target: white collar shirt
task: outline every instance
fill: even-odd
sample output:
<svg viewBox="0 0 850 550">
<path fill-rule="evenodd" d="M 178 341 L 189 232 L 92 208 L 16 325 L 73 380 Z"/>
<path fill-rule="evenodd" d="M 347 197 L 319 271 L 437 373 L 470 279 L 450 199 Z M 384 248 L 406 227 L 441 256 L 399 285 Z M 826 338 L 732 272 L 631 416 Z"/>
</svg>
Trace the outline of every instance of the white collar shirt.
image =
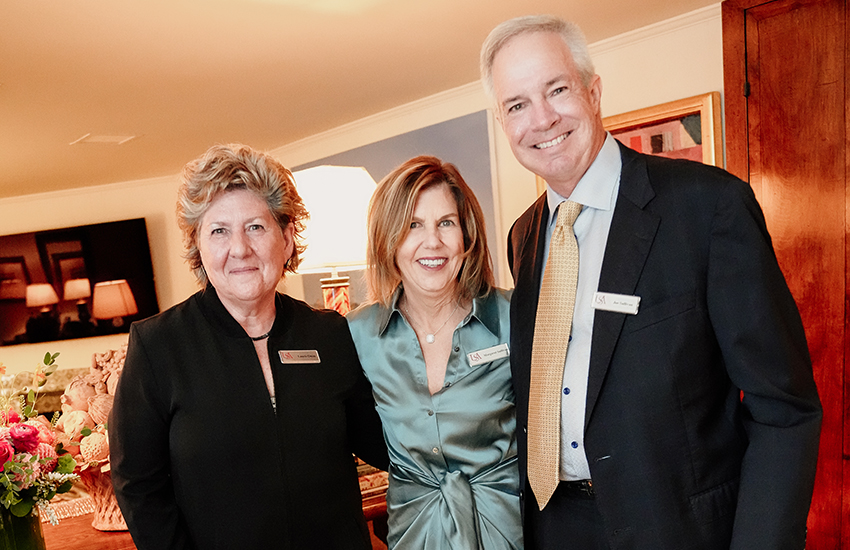
<svg viewBox="0 0 850 550">
<path fill-rule="evenodd" d="M 588 378 L 594 310 L 591 302 L 598 286 L 602 263 L 619 188 L 622 162 L 617 143 L 609 133 L 603 145 L 594 161 L 580 180 L 568 199 L 584 205 L 574 225 L 579 252 L 579 271 L 576 300 L 569 346 L 566 358 L 561 396 L 561 454 L 560 479 L 568 481 L 590 479 L 590 471 L 584 447 L 584 428 Z M 561 202 L 568 200 L 547 187 L 547 201 L 550 214 L 546 235 L 543 270 L 549 251 L 549 245 L 557 217 L 556 209 Z"/>
</svg>

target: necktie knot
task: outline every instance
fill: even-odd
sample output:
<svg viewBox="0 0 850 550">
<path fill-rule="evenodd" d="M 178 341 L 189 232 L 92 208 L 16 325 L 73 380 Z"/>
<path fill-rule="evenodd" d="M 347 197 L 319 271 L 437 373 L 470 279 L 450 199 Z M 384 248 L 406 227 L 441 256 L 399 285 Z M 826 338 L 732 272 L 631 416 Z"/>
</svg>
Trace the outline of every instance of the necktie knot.
<svg viewBox="0 0 850 550">
<path fill-rule="evenodd" d="M 581 211 L 583 207 L 583 204 L 568 200 L 561 203 L 558 208 L 558 216 L 556 221 L 557 227 L 572 227 Z"/>
</svg>

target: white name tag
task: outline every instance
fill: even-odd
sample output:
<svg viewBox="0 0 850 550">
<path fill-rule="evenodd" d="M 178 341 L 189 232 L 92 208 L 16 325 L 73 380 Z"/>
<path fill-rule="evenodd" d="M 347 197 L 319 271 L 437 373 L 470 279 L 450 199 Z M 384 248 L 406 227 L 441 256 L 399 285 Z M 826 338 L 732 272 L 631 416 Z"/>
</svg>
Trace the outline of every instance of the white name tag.
<svg viewBox="0 0 850 550">
<path fill-rule="evenodd" d="M 508 357 L 510 356 L 508 345 L 506 342 L 489 348 L 473 352 L 467 354 L 468 359 L 470 366 L 475 366 L 493 361 L 493 360 Z"/>
<path fill-rule="evenodd" d="M 281 363 L 285 364 L 294 363 L 308 363 L 317 364 L 321 362 L 317 350 L 279 350 L 279 355 Z"/>
<path fill-rule="evenodd" d="M 600 292 L 596 292 L 593 299 L 593 309 L 636 315 L 638 312 L 639 305 L 641 298 L 638 296 L 617 294 Z"/>
</svg>

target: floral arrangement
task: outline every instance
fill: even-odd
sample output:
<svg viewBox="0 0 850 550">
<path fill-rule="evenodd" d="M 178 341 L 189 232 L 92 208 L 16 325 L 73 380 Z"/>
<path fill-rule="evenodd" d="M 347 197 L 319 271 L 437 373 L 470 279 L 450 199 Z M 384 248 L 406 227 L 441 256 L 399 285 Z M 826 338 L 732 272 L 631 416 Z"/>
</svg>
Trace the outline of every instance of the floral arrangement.
<svg viewBox="0 0 850 550">
<path fill-rule="evenodd" d="M 34 506 L 47 515 L 52 524 L 57 522 L 55 515 L 49 505 L 50 500 L 57 494 L 69 491 L 79 476 L 74 473 L 76 462 L 56 436 L 55 424 L 58 419 L 58 414 L 50 421 L 39 415 L 35 407 L 39 390 L 58 367 L 56 360 L 58 353 L 53 354 L 47 353 L 42 362 L 32 373 L 27 372 L 16 375 L 5 375 L 6 367 L 0 363 L 0 465 L 0 503 L 16 517 L 23 517 L 31 513 Z M 28 383 L 21 387 L 15 383 L 22 378 Z"/>
</svg>

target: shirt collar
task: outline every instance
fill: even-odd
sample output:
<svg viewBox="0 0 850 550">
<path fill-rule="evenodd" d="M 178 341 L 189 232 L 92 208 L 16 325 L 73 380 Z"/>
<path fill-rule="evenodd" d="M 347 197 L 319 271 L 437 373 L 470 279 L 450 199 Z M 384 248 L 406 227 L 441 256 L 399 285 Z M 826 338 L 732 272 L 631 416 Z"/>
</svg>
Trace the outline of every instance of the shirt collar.
<svg viewBox="0 0 850 550">
<path fill-rule="evenodd" d="M 602 147 L 591 165 L 582 177 L 568 198 L 561 196 L 547 185 L 547 201 L 550 213 L 555 211 L 559 204 L 568 199 L 598 210 L 610 210 L 614 208 L 616 201 L 616 190 L 622 166 L 622 162 L 618 145 L 612 134 L 608 133 Z M 551 215 L 549 223 L 554 223 L 555 217 Z"/>
<path fill-rule="evenodd" d="M 492 290 L 488 295 L 482 297 L 474 298 L 472 302 L 472 310 L 463 323 L 463 325 L 467 324 L 472 318 L 476 318 L 480 322 L 494 335 L 498 335 L 499 328 L 499 314 L 497 301 L 494 295 L 496 291 Z M 398 303 L 402 292 L 402 285 L 399 285 L 393 295 L 390 308 L 382 308 L 377 317 L 378 326 L 380 327 L 378 332 L 382 337 L 387 329 L 394 314 L 401 316 L 402 314 Z"/>
</svg>

